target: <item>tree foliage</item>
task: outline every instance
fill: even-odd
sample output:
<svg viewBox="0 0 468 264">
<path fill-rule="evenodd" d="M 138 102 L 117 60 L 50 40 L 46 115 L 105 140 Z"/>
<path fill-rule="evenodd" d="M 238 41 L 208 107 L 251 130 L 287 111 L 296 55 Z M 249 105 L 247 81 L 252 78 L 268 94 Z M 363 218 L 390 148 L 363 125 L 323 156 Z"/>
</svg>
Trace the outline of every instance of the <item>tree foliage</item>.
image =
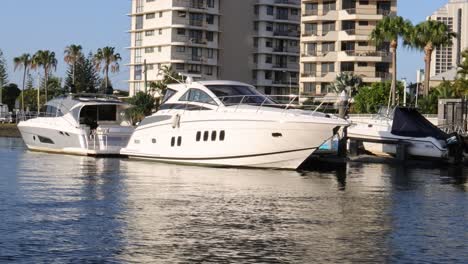
<svg viewBox="0 0 468 264">
<path fill-rule="evenodd" d="M 130 119 L 133 124 L 134 124 L 141 121 L 146 116 L 150 115 L 155 108 L 156 100 L 152 95 L 144 93 L 145 92 L 139 92 L 134 96 L 130 98 L 126 101 L 134 106 L 129 109 L 128 109 L 126 113 L 128 118 Z"/>
<path fill-rule="evenodd" d="M 8 83 L 7 65 L 7 63 L 3 55 L 3 53 L 0 49 L 0 87 Z"/>
<path fill-rule="evenodd" d="M 354 75 L 354 73 L 343 72 L 338 74 L 335 81 L 328 86 L 329 89 L 334 91 L 335 93 L 339 94 L 343 91 L 346 91 L 349 95 L 353 96 L 361 86 L 363 82 L 362 83 L 362 79 L 360 76 Z"/>
<path fill-rule="evenodd" d="M 161 100 L 164 96 L 166 91 L 169 84 L 184 82 L 184 77 L 180 75 L 175 71 L 173 70 L 172 66 L 163 65 L 159 73 L 163 76 L 162 80 L 150 83 L 150 89 L 152 94 L 154 95 L 158 95 Z M 156 100 L 156 109 L 158 109 L 160 104 L 160 100 Z"/>
<path fill-rule="evenodd" d="M 23 91 L 24 99 L 25 110 L 33 111 L 37 111 L 37 89 L 27 89 Z M 45 93 L 43 90 L 40 94 L 40 101 L 43 102 L 45 101 Z M 18 98 L 19 102 L 22 103 L 22 97 L 21 94 Z"/>
<path fill-rule="evenodd" d="M 100 85 L 101 81 L 99 74 L 93 64 L 93 54 L 91 53 L 86 57 L 82 54 L 78 59 L 75 66 L 75 85 L 73 85 L 73 66 L 69 65 L 66 75 L 64 88 L 71 93 L 96 93 L 97 89 Z"/>
<path fill-rule="evenodd" d="M 103 48 L 99 48 L 94 56 L 93 61 L 95 67 L 97 71 L 103 70 L 104 76 L 104 86 L 106 89 L 110 87 L 109 84 L 109 71 L 113 72 L 118 72 L 120 67 L 119 63 L 122 59 L 120 54 L 115 52 L 115 47 L 107 46 Z M 104 93 L 109 91 L 102 90 L 100 91 Z"/>
<path fill-rule="evenodd" d="M 8 105 L 9 109 L 14 109 L 17 97 L 20 95 L 21 91 L 16 84 L 11 83 L 2 87 L 2 99 L 4 104 Z"/>
<path fill-rule="evenodd" d="M 420 23 L 414 27 L 409 33 L 405 39 L 404 44 L 409 47 L 424 51 L 425 57 L 424 56 L 425 66 L 425 74 L 424 89 L 425 95 L 429 95 L 429 88 L 431 72 L 431 67 L 432 53 L 436 47 L 444 46 L 448 46 L 452 45 L 452 41 L 456 34 L 450 30 L 448 26 L 444 23 L 439 21 L 429 20 Z"/>
<path fill-rule="evenodd" d="M 370 39 L 378 46 L 385 43 L 390 43 L 390 51 L 392 54 L 392 101 L 394 104 L 396 99 L 395 92 L 396 94 L 397 76 L 397 56 L 396 56 L 398 45 L 398 41 L 399 37 L 405 38 L 409 35 L 413 28 L 412 23 L 408 20 L 406 20 L 399 16 L 386 16 L 378 22 L 374 30 L 371 32 Z"/>
<path fill-rule="evenodd" d="M 44 83 L 48 83 L 49 76 L 51 72 L 56 70 L 58 62 L 56 58 L 55 52 L 54 52 L 47 50 L 39 50 L 33 55 L 32 59 L 31 68 L 34 69 L 42 68 L 44 72 Z M 46 101 L 49 99 L 47 86 L 45 86 L 45 97 Z"/>
<path fill-rule="evenodd" d="M 463 60 L 461 64 L 458 65 L 458 73 L 462 79 L 467 79 L 468 75 L 468 49 L 467 49 L 463 51 L 462 56 Z"/>
<path fill-rule="evenodd" d="M 384 82 L 380 83 L 374 83 L 369 86 L 364 87 L 360 88 L 357 94 L 354 98 L 354 103 L 352 107 L 353 112 L 363 114 L 370 114 L 377 113 L 381 106 L 387 106 L 389 99 L 391 87 L 391 82 Z M 403 95 L 403 85 L 399 82 L 397 85 L 397 90 L 399 95 Z M 403 96 L 399 96 L 399 100 L 400 102 Z"/>
</svg>

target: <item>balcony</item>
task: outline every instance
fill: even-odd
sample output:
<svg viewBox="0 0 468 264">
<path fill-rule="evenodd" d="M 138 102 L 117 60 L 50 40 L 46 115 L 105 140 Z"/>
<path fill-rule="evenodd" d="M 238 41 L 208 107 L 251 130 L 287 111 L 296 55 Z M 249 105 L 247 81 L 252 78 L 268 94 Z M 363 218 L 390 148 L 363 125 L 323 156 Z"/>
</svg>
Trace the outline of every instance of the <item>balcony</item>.
<svg viewBox="0 0 468 264">
<path fill-rule="evenodd" d="M 318 10 L 316 9 L 312 10 L 305 10 L 303 14 L 303 16 L 318 16 Z"/>
<path fill-rule="evenodd" d="M 275 30 L 273 33 L 274 36 L 278 36 L 293 37 L 300 37 L 300 33 L 297 31 L 281 30 Z"/>
<path fill-rule="evenodd" d="M 386 51 L 364 51 L 348 50 L 343 51 L 345 52 L 347 56 L 364 57 L 387 57 L 391 55 L 391 53 Z"/>
<path fill-rule="evenodd" d="M 299 51 L 299 49 L 298 48 L 286 47 L 277 47 L 273 49 L 273 52 L 290 53 L 298 53 Z"/>
<path fill-rule="evenodd" d="M 275 4 L 293 5 L 300 5 L 301 3 L 301 1 L 299 0 L 275 0 Z"/>
<path fill-rule="evenodd" d="M 201 1 L 185 0 L 173 0 L 173 5 L 176 7 L 180 7 L 198 9 L 206 9 L 206 6 L 205 1 Z"/>
<path fill-rule="evenodd" d="M 204 26 L 203 20 L 193 20 L 193 19 L 189 21 L 189 25 L 191 26 L 202 27 Z"/>
</svg>

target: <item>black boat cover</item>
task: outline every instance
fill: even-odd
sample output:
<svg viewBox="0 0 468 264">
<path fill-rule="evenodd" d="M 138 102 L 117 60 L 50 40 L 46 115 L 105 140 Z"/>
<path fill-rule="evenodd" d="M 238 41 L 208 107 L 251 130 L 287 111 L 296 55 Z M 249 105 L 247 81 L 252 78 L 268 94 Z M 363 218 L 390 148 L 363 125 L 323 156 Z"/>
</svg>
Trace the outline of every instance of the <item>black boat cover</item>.
<svg viewBox="0 0 468 264">
<path fill-rule="evenodd" d="M 392 129 L 391 133 L 395 135 L 401 136 L 418 138 L 431 137 L 435 138 L 439 140 L 446 140 L 450 136 L 444 132 L 434 125 L 423 116 L 414 108 L 396 107 L 394 114 Z"/>
</svg>

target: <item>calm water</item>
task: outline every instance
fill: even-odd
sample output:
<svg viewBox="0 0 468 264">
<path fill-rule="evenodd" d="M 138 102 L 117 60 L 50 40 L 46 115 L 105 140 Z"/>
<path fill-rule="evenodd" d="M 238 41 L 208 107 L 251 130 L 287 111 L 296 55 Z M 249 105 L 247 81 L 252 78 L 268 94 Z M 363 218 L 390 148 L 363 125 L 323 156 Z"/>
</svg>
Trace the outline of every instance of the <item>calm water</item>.
<svg viewBox="0 0 468 264">
<path fill-rule="evenodd" d="M 27 152 L 19 139 L 0 139 L 0 262 L 43 263 L 64 263 L 103 262 L 126 263 L 187 263 L 200 262 L 223 263 L 342 263 L 356 262 L 468 263 L 468 169 L 438 169 L 397 167 L 386 165 L 349 164 L 335 171 L 300 173 L 285 171 L 277 171 L 200 168 L 116 159 L 98 159 Z"/>
</svg>

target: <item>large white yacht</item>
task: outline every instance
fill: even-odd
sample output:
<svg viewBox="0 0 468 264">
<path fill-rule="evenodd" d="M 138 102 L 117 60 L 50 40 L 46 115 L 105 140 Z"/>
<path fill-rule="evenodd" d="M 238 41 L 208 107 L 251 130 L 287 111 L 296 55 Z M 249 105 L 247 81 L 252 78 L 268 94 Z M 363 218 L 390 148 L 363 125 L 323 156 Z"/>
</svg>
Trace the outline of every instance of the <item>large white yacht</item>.
<svg viewBox="0 0 468 264">
<path fill-rule="evenodd" d="M 347 126 L 348 122 L 335 116 L 316 112 L 293 109 L 291 104 L 283 105 L 276 103 L 271 97 L 261 94 L 252 86 L 243 83 L 230 81 L 201 81 L 170 85 L 163 99 L 163 104 L 158 112 L 144 119 L 135 130 L 126 148 L 122 149 L 121 154 L 134 158 L 147 159 L 165 162 L 215 166 L 256 167 L 271 168 L 296 169 L 320 146 L 342 127 Z"/>
<path fill-rule="evenodd" d="M 131 106 L 114 97 L 83 94 L 81 95 L 69 95 L 56 98 L 46 103 L 47 110 L 45 115 L 19 122 L 18 127 L 25 143 L 30 150 L 83 155 L 119 155 L 121 148 L 126 145 L 134 129 L 129 122 L 125 121 L 125 110 Z"/>
</svg>

